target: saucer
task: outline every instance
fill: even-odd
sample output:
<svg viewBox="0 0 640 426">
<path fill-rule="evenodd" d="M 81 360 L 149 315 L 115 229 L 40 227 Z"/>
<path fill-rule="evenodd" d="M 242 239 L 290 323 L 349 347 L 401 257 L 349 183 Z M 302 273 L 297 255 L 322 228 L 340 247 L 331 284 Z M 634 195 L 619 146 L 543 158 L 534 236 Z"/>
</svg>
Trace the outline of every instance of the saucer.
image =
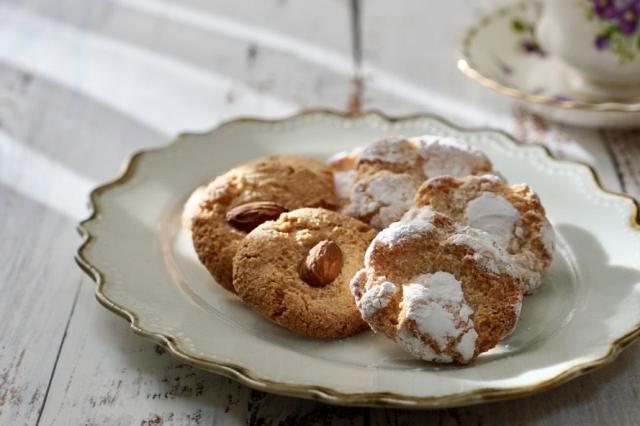
<svg viewBox="0 0 640 426">
<path fill-rule="evenodd" d="M 514 98 L 526 105 L 531 110 L 548 119 L 575 125 L 589 127 L 640 127 L 640 97 L 622 101 L 613 96 L 608 99 L 605 93 L 601 93 L 596 96 L 589 90 L 580 91 L 580 86 L 575 84 L 575 73 L 559 59 L 548 54 L 541 48 L 536 39 L 533 30 L 540 3 L 535 1 L 528 1 L 504 7 L 481 19 L 468 30 L 463 40 L 458 66 L 460 70 L 475 81 L 500 93 Z"/>
</svg>

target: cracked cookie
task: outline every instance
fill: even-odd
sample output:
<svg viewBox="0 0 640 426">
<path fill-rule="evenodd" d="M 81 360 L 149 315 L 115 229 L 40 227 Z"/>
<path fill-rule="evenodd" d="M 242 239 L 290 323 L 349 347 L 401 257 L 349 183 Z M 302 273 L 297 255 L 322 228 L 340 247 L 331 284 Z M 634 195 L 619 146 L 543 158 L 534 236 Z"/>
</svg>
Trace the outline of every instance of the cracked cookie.
<svg viewBox="0 0 640 426">
<path fill-rule="evenodd" d="M 422 182 L 434 176 L 445 175 L 461 176 L 493 172 L 491 163 L 483 153 L 454 138 L 425 135 L 420 137 L 384 139 L 349 153 L 341 153 L 331 158 L 329 164 L 334 172 L 335 185 L 342 201 L 344 213 L 367 222 L 380 230 L 400 218 L 411 206 L 410 200 Z"/>
<path fill-rule="evenodd" d="M 392 224 L 377 235 L 366 252 L 364 266 L 352 279 L 350 286 L 363 319 L 377 332 L 385 334 L 414 356 L 427 361 L 465 364 L 491 348 L 514 329 L 519 316 L 522 300 L 519 279 L 505 253 L 486 232 L 477 229 L 459 225 L 448 217 L 424 208 L 409 210 L 400 221 Z"/>
<path fill-rule="evenodd" d="M 554 250 L 554 231 L 545 215 L 545 210 L 535 192 L 526 184 L 508 185 L 494 175 L 460 177 L 442 176 L 433 178 L 422 184 L 415 197 L 414 207 L 429 206 L 434 210 L 450 217 L 458 223 L 482 230 L 493 236 L 497 244 L 510 254 L 514 265 L 517 265 L 522 276 L 523 292 L 531 295 L 541 284 L 543 271 L 551 263 Z"/>
</svg>

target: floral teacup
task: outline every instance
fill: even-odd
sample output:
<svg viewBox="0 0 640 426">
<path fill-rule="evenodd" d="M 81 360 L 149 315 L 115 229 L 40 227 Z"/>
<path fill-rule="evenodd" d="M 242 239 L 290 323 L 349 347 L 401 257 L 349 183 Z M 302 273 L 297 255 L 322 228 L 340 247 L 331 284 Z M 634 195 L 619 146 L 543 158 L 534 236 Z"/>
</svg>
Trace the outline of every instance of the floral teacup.
<svg viewBox="0 0 640 426">
<path fill-rule="evenodd" d="M 544 0 L 540 17 L 536 27 L 536 35 L 540 44 L 545 51 L 559 58 L 574 70 L 569 82 L 575 88 L 603 95 L 616 96 L 635 96 L 640 88 L 640 0 Z"/>
</svg>

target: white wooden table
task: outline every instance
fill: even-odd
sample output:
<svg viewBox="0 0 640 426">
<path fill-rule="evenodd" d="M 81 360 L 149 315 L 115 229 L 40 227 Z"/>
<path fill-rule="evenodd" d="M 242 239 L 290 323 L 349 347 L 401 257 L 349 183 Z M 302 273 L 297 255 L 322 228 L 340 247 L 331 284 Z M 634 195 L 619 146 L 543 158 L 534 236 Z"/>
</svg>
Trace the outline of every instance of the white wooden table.
<svg viewBox="0 0 640 426">
<path fill-rule="evenodd" d="M 545 144 L 559 156 L 592 163 L 606 187 L 640 197 L 640 131 L 595 131 L 552 124 L 532 115 L 463 77 L 455 68 L 454 47 L 464 27 L 495 5 L 495 0 L 423 2 L 419 1 L 277 0 L 0 0 L 0 425 L 161 424 L 411 424 L 434 422 L 441 424 L 637 424 L 640 418 L 640 345 L 632 345 L 614 363 L 544 394 L 519 400 L 458 409 L 416 412 L 377 409 L 341 408 L 253 391 L 229 380 L 180 364 L 158 347 L 132 334 L 127 324 L 95 303 L 93 284 L 72 261 L 79 239 L 73 227 L 86 213 L 87 192 L 95 185 L 116 175 L 123 160 L 135 149 L 163 144 L 179 131 L 208 129 L 224 119 L 239 115 L 281 116 L 306 106 L 349 107 L 378 108 L 390 114 L 426 111 L 440 114 L 461 125 L 499 127 L 530 143 Z M 358 62 L 365 82 L 360 92 L 352 82 Z M 361 64 L 353 47 L 354 36 L 361 39 Z"/>
</svg>

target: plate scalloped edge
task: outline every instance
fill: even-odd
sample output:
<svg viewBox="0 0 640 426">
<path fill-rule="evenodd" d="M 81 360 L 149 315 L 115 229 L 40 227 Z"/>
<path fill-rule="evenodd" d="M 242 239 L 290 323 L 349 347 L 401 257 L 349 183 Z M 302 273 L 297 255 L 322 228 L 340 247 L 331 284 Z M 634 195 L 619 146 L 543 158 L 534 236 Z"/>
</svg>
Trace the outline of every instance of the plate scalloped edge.
<svg viewBox="0 0 640 426">
<path fill-rule="evenodd" d="M 88 218 L 78 224 L 77 229 L 83 240 L 75 255 L 75 260 L 80 267 L 96 284 L 96 298 L 104 307 L 127 320 L 135 333 L 163 346 L 175 357 L 188 364 L 228 377 L 257 390 L 291 396 L 313 399 L 332 404 L 358 406 L 375 406 L 411 409 L 445 408 L 522 397 L 552 388 L 613 361 L 620 352 L 640 336 L 640 324 L 636 324 L 628 332 L 611 343 L 607 352 L 599 358 L 575 365 L 551 378 L 532 385 L 504 389 L 486 388 L 439 397 L 416 397 L 386 392 L 368 393 L 345 393 L 326 387 L 281 383 L 263 379 L 242 366 L 202 358 L 192 354 L 180 347 L 172 336 L 143 329 L 136 313 L 126 309 L 107 297 L 103 291 L 105 284 L 104 274 L 88 261 L 83 252 L 94 239 L 85 225 L 95 219 L 101 212 L 97 201 L 101 194 L 128 181 L 135 173 L 137 165 L 145 154 L 167 148 L 192 133 L 183 133 L 165 146 L 137 151 L 125 162 L 121 173 L 117 178 L 93 189 L 89 195 L 89 203 L 92 211 Z M 421 119 L 435 120 L 460 132 L 490 132 L 499 133 L 516 146 L 526 146 L 505 132 L 488 128 L 461 128 L 437 116 L 429 114 L 418 114 L 399 117 L 390 117 L 375 109 L 354 115 L 330 109 L 306 109 L 280 119 L 265 119 L 249 117 L 242 117 L 226 121 L 209 131 L 200 133 L 205 134 L 235 123 L 248 122 L 275 124 L 305 116 L 324 115 L 344 120 L 373 117 L 388 124 Z M 533 146 L 527 145 L 527 149 L 539 149 L 553 162 L 577 165 L 587 169 L 593 180 L 594 188 L 603 193 L 619 197 L 620 201 L 629 204 L 632 212 L 629 218 L 629 227 L 640 231 L 640 204 L 627 195 L 607 190 L 601 186 L 594 168 L 582 162 L 556 159 L 547 148 L 539 145 Z"/>
</svg>

